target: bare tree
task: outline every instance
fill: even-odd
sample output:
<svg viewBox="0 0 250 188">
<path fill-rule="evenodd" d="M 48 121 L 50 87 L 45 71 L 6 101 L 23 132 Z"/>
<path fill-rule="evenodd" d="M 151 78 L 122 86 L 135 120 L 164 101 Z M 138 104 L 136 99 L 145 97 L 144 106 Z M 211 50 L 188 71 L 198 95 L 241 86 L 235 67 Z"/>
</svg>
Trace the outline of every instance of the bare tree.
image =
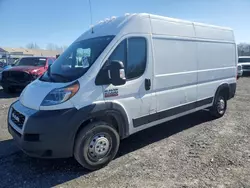
<svg viewBox="0 0 250 188">
<path fill-rule="evenodd" d="M 36 43 L 30 42 L 32 43 L 28 43 L 26 46 L 26 48 L 31 49 L 40 49 L 40 48 Z"/>
<path fill-rule="evenodd" d="M 51 43 L 48 43 L 46 47 L 47 50 L 52 50 L 63 51 L 68 47 L 64 45 L 65 46 L 59 46 L 55 44 Z"/>
<path fill-rule="evenodd" d="M 246 43 L 241 43 L 239 44 L 238 45 L 238 55 L 241 56 L 250 56 L 250 44 Z"/>
<path fill-rule="evenodd" d="M 56 49 L 60 51 L 64 51 L 69 47 L 65 45 L 64 45 L 57 48 L 59 49 Z"/>
<path fill-rule="evenodd" d="M 52 43 L 48 43 L 46 47 L 47 50 L 55 50 L 59 47 L 57 45 Z"/>
</svg>

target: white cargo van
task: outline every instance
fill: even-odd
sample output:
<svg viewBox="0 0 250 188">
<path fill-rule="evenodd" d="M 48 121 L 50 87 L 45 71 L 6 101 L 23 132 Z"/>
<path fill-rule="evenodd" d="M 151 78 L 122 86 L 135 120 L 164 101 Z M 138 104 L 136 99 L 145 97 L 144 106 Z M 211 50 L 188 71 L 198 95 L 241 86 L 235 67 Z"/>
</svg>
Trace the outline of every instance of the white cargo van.
<svg viewBox="0 0 250 188">
<path fill-rule="evenodd" d="M 209 109 L 215 117 L 223 116 L 227 107 L 227 101 L 234 96 L 236 88 L 237 66 L 237 51 L 233 31 L 230 29 L 147 14 L 134 14 L 102 21 L 79 37 L 54 63 L 45 74 L 27 86 L 21 94 L 19 100 L 12 104 L 9 111 L 8 122 L 9 131 L 22 150 L 31 156 L 51 158 L 74 156 L 81 165 L 92 170 L 100 168 L 109 163 L 115 156 L 119 147 L 120 140 L 134 133 L 178 117 L 203 109 Z"/>
</svg>

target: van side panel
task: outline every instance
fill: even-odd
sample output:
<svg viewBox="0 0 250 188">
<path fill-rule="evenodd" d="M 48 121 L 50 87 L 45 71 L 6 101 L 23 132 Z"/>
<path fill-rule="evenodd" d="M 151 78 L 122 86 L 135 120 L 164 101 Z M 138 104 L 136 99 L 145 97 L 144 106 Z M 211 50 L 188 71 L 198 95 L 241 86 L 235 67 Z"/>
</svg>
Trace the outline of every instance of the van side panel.
<svg viewBox="0 0 250 188">
<path fill-rule="evenodd" d="M 150 15 L 152 32 L 152 39 L 154 63 L 153 87 L 156 98 L 157 113 L 153 113 L 145 117 L 133 119 L 134 127 L 133 133 L 169 120 L 212 106 L 214 97 L 217 89 L 223 84 L 223 86 L 229 86 L 229 90 L 233 95 L 236 83 L 236 47 L 233 32 L 231 29 L 173 19 L 154 15 Z"/>
<path fill-rule="evenodd" d="M 178 36 L 191 37 L 195 37 L 193 26 L 191 23 L 185 23 L 168 21 L 168 20 L 151 19 L 152 27 L 152 33 L 154 34 L 172 36 Z"/>
<path fill-rule="evenodd" d="M 161 37 L 157 36 L 153 36 L 154 52 L 154 67 L 155 72 L 154 77 L 154 91 L 156 92 L 157 102 L 157 111 L 161 111 L 196 101 L 197 97 L 197 91 L 196 87 L 197 81 L 197 71 L 196 52 L 196 43 L 192 41 L 176 40 Z"/>
<path fill-rule="evenodd" d="M 197 95 L 198 100 L 205 98 L 214 96 L 217 89 L 221 84 L 226 83 L 230 84 L 236 82 L 236 66 L 235 61 L 236 57 L 235 48 L 235 44 L 229 43 L 204 42 L 199 42 L 197 47 L 198 67 L 198 82 L 197 91 L 198 97 Z"/>
<path fill-rule="evenodd" d="M 195 23 L 194 24 L 196 34 L 196 38 L 205 39 L 210 39 L 219 41 L 223 41 L 234 42 L 234 35 L 232 30 L 220 28 L 215 26 L 211 26 Z"/>
</svg>

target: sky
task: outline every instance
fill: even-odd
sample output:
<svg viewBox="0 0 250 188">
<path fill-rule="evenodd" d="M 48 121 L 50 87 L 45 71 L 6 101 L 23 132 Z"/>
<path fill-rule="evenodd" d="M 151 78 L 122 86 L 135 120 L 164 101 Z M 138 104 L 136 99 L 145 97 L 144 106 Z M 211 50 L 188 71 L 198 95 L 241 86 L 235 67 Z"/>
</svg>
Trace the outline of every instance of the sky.
<svg viewBox="0 0 250 188">
<path fill-rule="evenodd" d="M 89 0 L 0 0 L 0 46 L 5 47 L 25 47 L 29 42 L 34 42 L 43 49 L 50 43 L 54 43 L 60 46 L 69 45 L 80 35 L 85 31 L 90 28 L 91 23 L 89 7 Z M 250 0 L 162 0 L 91 0 L 93 23 L 95 24 L 101 20 L 115 16 L 120 16 L 126 13 L 149 13 L 176 18 L 234 28 L 235 36 L 237 43 L 244 42 L 250 43 Z"/>
</svg>

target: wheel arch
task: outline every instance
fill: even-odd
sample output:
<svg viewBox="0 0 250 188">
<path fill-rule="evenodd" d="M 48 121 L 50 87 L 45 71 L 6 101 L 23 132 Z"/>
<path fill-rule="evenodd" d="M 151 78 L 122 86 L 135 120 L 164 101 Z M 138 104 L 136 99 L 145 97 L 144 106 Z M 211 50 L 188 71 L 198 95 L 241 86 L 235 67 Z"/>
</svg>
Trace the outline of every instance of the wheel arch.
<svg viewBox="0 0 250 188">
<path fill-rule="evenodd" d="M 125 138 L 130 135 L 129 134 L 129 127 L 128 118 L 126 113 L 123 107 L 119 104 L 112 102 L 102 102 L 104 103 L 99 103 L 93 104 L 87 107 L 83 107 L 85 108 L 83 109 L 78 110 L 83 112 L 79 112 L 80 114 L 84 114 L 79 122 L 74 136 L 74 140 L 79 132 L 84 126 L 93 121 L 104 121 L 109 123 L 115 127 L 113 128 L 116 128 L 121 139 Z M 87 113 L 85 109 L 88 108 Z"/>
<path fill-rule="evenodd" d="M 214 97 L 214 101 L 218 95 L 218 94 L 222 92 L 225 93 L 226 97 L 226 100 L 229 100 L 230 94 L 230 87 L 228 83 L 224 83 L 220 85 L 219 85 L 216 91 Z"/>
</svg>

